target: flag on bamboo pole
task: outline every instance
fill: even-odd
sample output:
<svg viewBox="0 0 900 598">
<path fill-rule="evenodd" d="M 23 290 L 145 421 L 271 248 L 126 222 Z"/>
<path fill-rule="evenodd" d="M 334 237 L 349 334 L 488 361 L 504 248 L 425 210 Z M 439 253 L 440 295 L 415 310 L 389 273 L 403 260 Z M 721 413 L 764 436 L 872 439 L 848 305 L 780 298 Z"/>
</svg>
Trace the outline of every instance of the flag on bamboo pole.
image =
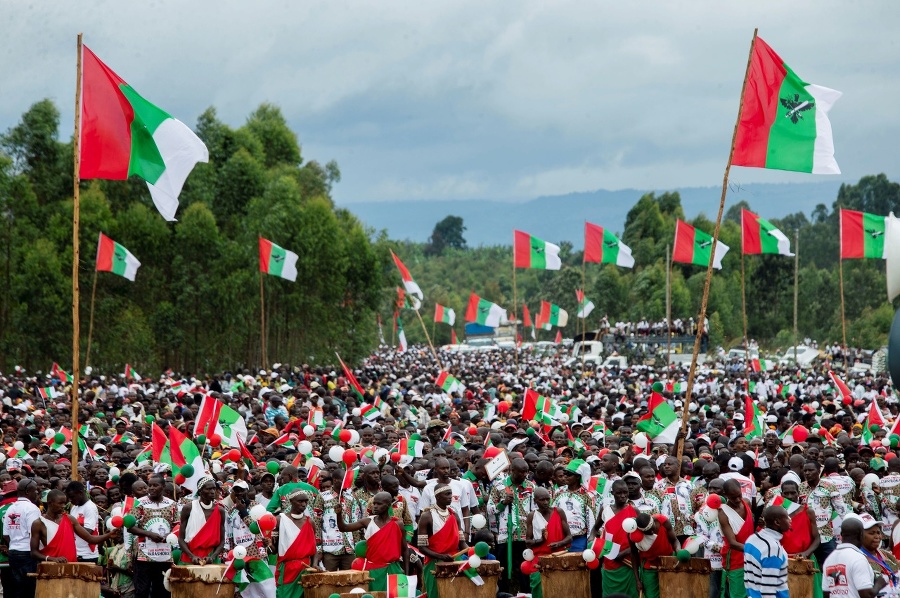
<svg viewBox="0 0 900 598">
<path fill-rule="evenodd" d="M 507 319 L 507 312 L 496 304 L 481 298 L 474 293 L 471 292 L 465 318 L 466 322 L 474 322 L 489 327 L 498 327 L 502 320 Z"/>
<path fill-rule="evenodd" d="M 347 379 L 351 392 L 357 395 L 357 399 L 361 401 L 364 400 L 365 391 L 352 372 L 342 359 L 339 354 L 335 353 L 342 367 L 343 373 Z"/>
<path fill-rule="evenodd" d="M 593 303 L 588 299 L 587 299 L 582 290 L 576 290 L 576 296 L 578 303 L 578 308 L 577 317 L 583 319 L 588 317 L 595 307 Z"/>
<path fill-rule="evenodd" d="M 795 255 L 790 251 L 790 241 L 786 235 L 769 222 L 746 209 L 742 209 L 742 251 L 745 255 L 768 254 L 775 254 L 791 256 Z"/>
<path fill-rule="evenodd" d="M 298 274 L 296 265 L 298 260 L 298 254 L 287 250 L 259 236 L 260 271 L 267 274 L 280 277 L 292 282 L 296 281 Z"/>
<path fill-rule="evenodd" d="M 112 272 L 133 282 L 135 279 L 137 270 L 142 264 L 125 247 L 111 239 L 101 232 L 99 235 L 95 268 L 98 271 Z"/>
<path fill-rule="evenodd" d="M 585 240 L 584 261 L 592 263 L 610 263 L 627 268 L 633 268 L 635 263 L 631 249 L 608 230 L 595 224 L 585 222 Z"/>
<path fill-rule="evenodd" d="M 639 418 L 635 425 L 637 429 L 645 433 L 651 442 L 658 443 L 673 444 L 680 429 L 680 421 L 676 413 L 663 396 L 657 392 L 652 392 L 648 405 L 648 412 Z"/>
<path fill-rule="evenodd" d="M 416 299 L 412 299 L 413 309 L 418 310 L 424 297 L 419 285 L 413 280 L 409 271 L 396 254 L 392 250 L 391 252 L 392 258 L 400 273 L 406 292 Z"/>
<path fill-rule="evenodd" d="M 395 312 L 394 317 L 394 322 L 395 330 L 397 334 L 399 351 L 401 353 L 406 351 L 408 347 L 407 342 L 400 317 L 399 312 Z"/>
<path fill-rule="evenodd" d="M 732 165 L 822 174 L 841 174 L 834 157 L 834 146 L 831 125 L 826 114 L 842 94 L 838 91 L 805 82 L 758 36 L 753 45 L 733 152 Z"/>
<path fill-rule="evenodd" d="M 434 322 L 439 323 L 444 323 L 453 326 L 455 323 L 455 312 L 452 308 L 448 308 L 436 303 L 435 308 Z"/>
<path fill-rule="evenodd" d="M 676 225 L 675 238 L 672 258 L 674 262 L 693 264 L 706 267 L 709 263 L 710 257 L 712 251 L 713 237 L 706 233 L 679 219 Z M 717 243 L 713 268 L 722 269 L 721 261 L 729 249 L 720 239 Z"/>
<path fill-rule="evenodd" d="M 561 327 L 566 326 L 568 319 L 568 313 L 559 306 L 546 301 L 542 301 L 541 306 L 540 318 L 542 323 L 546 325 Z"/>
<path fill-rule="evenodd" d="M 192 492 L 196 492 L 198 481 L 206 474 L 200 452 L 195 443 L 173 425 L 169 425 L 169 447 L 171 458 L 172 473 L 176 475 L 175 481 Z M 184 481 L 179 480 L 178 475 L 183 477 Z"/>
<path fill-rule="evenodd" d="M 840 212 L 840 242 L 841 246 L 840 255 L 841 259 L 870 258 L 885 258 L 886 217 L 842 208 Z"/>
<path fill-rule="evenodd" d="M 514 268 L 528 268 L 550 270 L 558 270 L 562 267 L 559 255 L 560 247 L 532 236 L 522 231 L 514 230 Z"/>
<path fill-rule="evenodd" d="M 209 435 L 216 434 L 220 437 L 223 444 L 232 447 L 237 446 L 237 438 L 247 438 L 247 428 L 245 420 L 238 412 L 214 397 L 204 394 L 195 422 L 193 434 L 195 438 L 201 434 Z"/>
<path fill-rule="evenodd" d="M 205 145 L 190 128 L 161 109 L 147 101 L 97 57 L 88 47 L 84 45 L 83 50 L 79 175 L 81 179 L 124 180 L 134 175 L 146 181 L 155 206 L 166 220 L 173 221 L 179 204 L 178 198 L 187 177 L 198 162 L 208 162 L 208 151 Z"/>
<path fill-rule="evenodd" d="M 748 394 L 745 398 L 745 413 L 744 434 L 748 440 L 758 437 L 762 438 L 767 428 L 766 428 L 764 419 L 757 407 L 755 403 Z"/>
</svg>

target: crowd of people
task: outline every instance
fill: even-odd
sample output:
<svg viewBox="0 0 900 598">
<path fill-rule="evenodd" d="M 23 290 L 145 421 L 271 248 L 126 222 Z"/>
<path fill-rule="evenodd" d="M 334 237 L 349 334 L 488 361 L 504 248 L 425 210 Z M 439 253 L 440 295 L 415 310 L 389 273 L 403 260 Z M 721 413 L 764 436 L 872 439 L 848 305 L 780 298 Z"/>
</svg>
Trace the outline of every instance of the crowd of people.
<svg viewBox="0 0 900 598">
<path fill-rule="evenodd" d="M 275 365 L 269 370 L 225 372 L 208 376 L 168 372 L 154 380 L 91 375 L 79 379 L 79 428 L 72 430 L 71 382 L 18 371 L 0 378 L 5 449 L 0 456 L 0 581 L 6 598 L 34 598 L 34 573 L 41 561 L 98 563 L 106 569 L 105 595 L 111 598 L 165 598 L 172 564 L 224 563 L 240 594 L 249 598 L 300 598 L 304 576 L 317 571 L 368 570 L 373 591 L 384 590 L 391 575 L 415 576 L 421 592 L 436 598 L 435 562 L 460 561 L 460 583 L 477 583 L 479 562 L 496 559 L 502 567 L 499 594 L 542 596 L 540 557 L 564 551 L 580 553 L 590 573 L 593 596 L 660 597 L 658 568 L 665 557 L 709 559 L 711 596 L 788 596 L 788 560 L 809 558 L 817 569 L 816 595 L 853 596 L 899 595 L 900 458 L 893 452 L 900 442 L 893 429 L 900 405 L 889 379 L 869 373 L 832 376 L 821 366 L 749 373 L 710 364 L 699 367 L 691 395 L 687 395 L 687 366 L 586 370 L 564 357 L 512 351 L 434 354 L 425 346 L 399 352 L 383 346 L 354 368 Z M 240 415 L 248 431 L 239 442 L 195 425 L 211 402 Z M 673 443 L 653 442 L 663 422 L 650 410 L 659 395 L 686 424 Z M 202 456 L 202 472 L 177 464 L 164 440 L 191 438 Z M 77 463 L 72 460 L 73 443 L 80 448 Z"/>
</svg>

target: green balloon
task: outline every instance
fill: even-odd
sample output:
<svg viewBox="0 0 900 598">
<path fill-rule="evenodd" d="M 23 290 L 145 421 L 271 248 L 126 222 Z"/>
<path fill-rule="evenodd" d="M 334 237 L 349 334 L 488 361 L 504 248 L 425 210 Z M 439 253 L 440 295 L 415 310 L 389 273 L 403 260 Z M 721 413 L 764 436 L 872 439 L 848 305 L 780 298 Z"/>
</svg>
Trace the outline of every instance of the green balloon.
<svg viewBox="0 0 900 598">
<path fill-rule="evenodd" d="M 371 595 L 373 594 L 364 594 L 360 597 L 363 598 L 375 598 Z"/>
<path fill-rule="evenodd" d="M 891 434 L 889 438 L 889 443 L 892 448 L 897 448 L 900 443 L 900 435 L 895 434 Z"/>
<path fill-rule="evenodd" d="M 481 558 L 487 557 L 490 549 L 488 544 L 482 541 L 475 544 L 474 549 L 475 554 Z"/>
<path fill-rule="evenodd" d="M 179 549 L 173 549 L 172 552 L 172 556 L 173 560 L 176 564 L 180 561 L 182 553 L 183 552 Z"/>
<path fill-rule="evenodd" d="M 330 594 L 328 598 L 340 598 L 340 595 L 336 593 Z"/>
<path fill-rule="evenodd" d="M 190 464 L 186 464 L 178 471 L 186 478 L 190 478 L 194 475 L 195 471 L 194 466 Z"/>
<path fill-rule="evenodd" d="M 155 417 L 152 415 L 147 415 L 145 418 L 145 422 L 148 424 L 152 424 L 155 420 Z"/>
<path fill-rule="evenodd" d="M 250 531 L 254 534 L 258 534 L 260 533 L 260 529 L 257 521 L 252 521 L 249 527 Z"/>
<path fill-rule="evenodd" d="M 233 564 L 234 569 L 239 571 L 245 568 L 245 563 L 244 559 L 236 559 L 238 558 L 234 559 Z"/>
<path fill-rule="evenodd" d="M 662 393 L 664 390 L 664 386 L 661 382 L 657 381 L 652 384 L 652 391 L 658 393 Z"/>
<path fill-rule="evenodd" d="M 128 514 L 123 517 L 123 528 L 130 528 L 136 525 L 136 518 L 133 514 Z"/>
<path fill-rule="evenodd" d="M 206 444 L 207 440 L 206 436 L 204 434 L 200 434 L 195 439 L 197 444 L 202 445 Z"/>
<path fill-rule="evenodd" d="M 876 424 L 872 424 L 869 428 L 870 432 L 875 433 L 879 431 L 881 427 Z"/>
<path fill-rule="evenodd" d="M 118 483 L 120 476 L 116 475 L 115 475 L 111 477 L 112 482 L 114 483 Z"/>
<path fill-rule="evenodd" d="M 56 433 L 54 436 L 54 443 L 60 445 L 65 443 L 66 441 L 65 435 L 62 433 Z"/>
<path fill-rule="evenodd" d="M 279 463 L 276 461 L 270 461 L 266 463 L 266 470 L 274 475 L 278 473 L 279 469 Z"/>
<path fill-rule="evenodd" d="M 360 558 L 365 558 L 367 553 L 367 541 L 363 540 L 356 543 L 354 549 L 355 555 Z"/>
<path fill-rule="evenodd" d="M 529 427 L 529 428 L 526 429 L 526 435 L 530 436 L 534 436 L 536 432 L 534 428 Z"/>
<path fill-rule="evenodd" d="M 691 557 L 689 552 L 685 549 L 681 549 L 676 552 L 676 557 L 678 561 L 683 562 L 689 561 Z"/>
</svg>

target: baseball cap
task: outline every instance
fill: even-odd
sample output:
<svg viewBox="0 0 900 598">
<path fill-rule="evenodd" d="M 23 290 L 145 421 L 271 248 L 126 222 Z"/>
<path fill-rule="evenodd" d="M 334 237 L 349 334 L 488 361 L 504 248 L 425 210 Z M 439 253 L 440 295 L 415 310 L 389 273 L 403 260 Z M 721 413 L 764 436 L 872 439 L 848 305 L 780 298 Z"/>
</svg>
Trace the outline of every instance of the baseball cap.
<svg viewBox="0 0 900 598">
<path fill-rule="evenodd" d="M 861 521 L 864 529 L 869 529 L 877 525 L 880 525 L 880 522 L 871 515 L 867 513 L 859 514 L 851 513 L 844 518 L 845 521 L 851 518 L 855 518 Z"/>
</svg>

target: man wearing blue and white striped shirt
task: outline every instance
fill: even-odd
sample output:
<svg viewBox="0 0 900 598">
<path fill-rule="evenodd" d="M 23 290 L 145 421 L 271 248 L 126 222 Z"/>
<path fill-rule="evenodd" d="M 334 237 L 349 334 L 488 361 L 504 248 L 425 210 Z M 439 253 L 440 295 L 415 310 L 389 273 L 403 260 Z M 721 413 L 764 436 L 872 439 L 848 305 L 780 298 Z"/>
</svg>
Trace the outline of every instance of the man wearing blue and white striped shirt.
<svg viewBox="0 0 900 598">
<path fill-rule="evenodd" d="M 788 583 L 788 556 L 781 544 L 781 539 L 784 532 L 790 529 L 791 521 L 787 512 L 783 507 L 773 506 L 764 510 L 765 528 L 749 537 L 744 544 L 744 579 L 748 598 L 789 598 Z"/>
</svg>

